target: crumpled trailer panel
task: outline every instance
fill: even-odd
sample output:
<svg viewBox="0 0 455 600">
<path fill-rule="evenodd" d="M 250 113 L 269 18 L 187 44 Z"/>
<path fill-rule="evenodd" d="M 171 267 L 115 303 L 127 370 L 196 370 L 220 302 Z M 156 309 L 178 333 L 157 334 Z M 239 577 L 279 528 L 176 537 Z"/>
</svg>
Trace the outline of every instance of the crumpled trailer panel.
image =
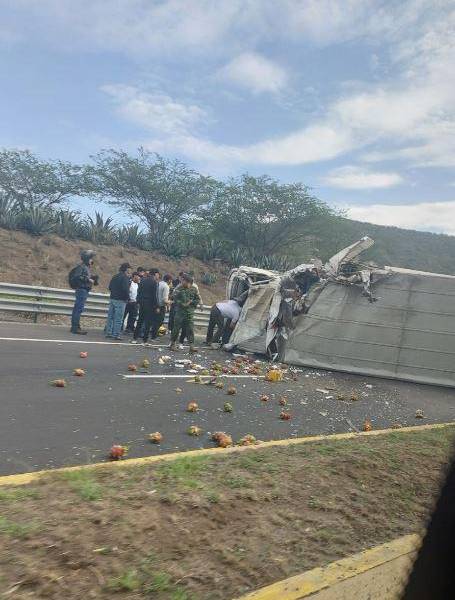
<svg viewBox="0 0 455 600">
<path fill-rule="evenodd" d="M 327 281 L 315 294 L 308 312 L 295 318 L 293 330 L 288 331 L 288 339 L 284 345 L 282 358 L 286 363 L 440 385 L 455 386 L 455 277 L 399 269 L 387 268 L 387 275 L 382 270 L 377 282 L 373 271 L 372 294 L 376 301 L 370 302 L 361 286 L 344 284 L 337 281 Z"/>
</svg>

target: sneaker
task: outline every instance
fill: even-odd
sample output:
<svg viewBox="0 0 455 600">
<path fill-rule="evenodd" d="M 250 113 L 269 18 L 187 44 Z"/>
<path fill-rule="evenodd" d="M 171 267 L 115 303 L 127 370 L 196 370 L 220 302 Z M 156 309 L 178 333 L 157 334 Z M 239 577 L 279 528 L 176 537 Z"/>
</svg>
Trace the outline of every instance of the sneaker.
<svg viewBox="0 0 455 600">
<path fill-rule="evenodd" d="M 137 339 L 133 339 L 129 342 L 132 344 L 136 344 L 135 345 L 139 343 Z"/>
<path fill-rule="evenodd" d="M 87 335 L 88 332 L 84 330 L 78 329 L 77 330 L 73 330 L 69 331 L 73 334 L 80 335 Z"/>
<path fill-rule="evenodd" d="M 114 339 L 116 341 L 124 341 L 124 338 L 120 336 L 111 336 L 113 340 Z"/>
</svg>

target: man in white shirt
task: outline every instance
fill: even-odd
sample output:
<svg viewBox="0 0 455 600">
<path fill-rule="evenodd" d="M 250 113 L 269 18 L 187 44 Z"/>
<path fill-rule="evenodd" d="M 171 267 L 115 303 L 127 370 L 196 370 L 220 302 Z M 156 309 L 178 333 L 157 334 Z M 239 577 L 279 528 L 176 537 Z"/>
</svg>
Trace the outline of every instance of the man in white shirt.
<svg viewBox="0 0 455 600">
<path fill-rule="evenodd" d="M 123 320 L 128 319 L 126 327 L 125 332 L 133 334 L 138 311 L 137 300 L 137 294 L 140 277 L 139 273 L 137 271 L 132 274 L 129 290 L 129 299 L 126 306 Z"/>
<path fill-rule="evenodd" d="M 170 291 L 170 286 L 172 283 L 172 275 L 166 274 L 163 278 L 159 280 L 157 292 L 159 311 L 154 317 L 152 326 L 151 331 L 151 339 L 157 339 L 159 330 L 164 321 L 166 311 L 170 303 L 169 297 Z"/>
<path fill-rule="evenodd" d="M 241 306 L 237 300 L 231 299 L 223 302 L 219 302 L 212 306 L 210 316 L 206 339 L 206 345 L 211 345 L 212 342 L 218 342 L 222 336 L 223 332 L 225 319 L 228 320 L 230 328 L 233 330 L 240 316 L 241 310 Z M 216 327 L 216 335 L 213 334 Z"/>
</svg>

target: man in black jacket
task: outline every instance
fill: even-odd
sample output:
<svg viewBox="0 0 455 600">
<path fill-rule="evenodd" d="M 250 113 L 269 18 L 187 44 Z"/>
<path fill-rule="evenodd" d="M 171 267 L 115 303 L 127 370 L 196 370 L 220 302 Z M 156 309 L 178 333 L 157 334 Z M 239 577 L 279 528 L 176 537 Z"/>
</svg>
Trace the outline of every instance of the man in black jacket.
<svg viewBox="0 0 455 600">
<path fill-rule="evenodd" d="M 71 288 L 75 290 L 75 301 L 72 312 L 71 321 L 71 333 L 81 335 L 86 335 L 87 331 L 81 329 L 80 324 L 80 318 L 90 291 L 93 285 L 97 285 L 97 276 L 91 274 L 91 268 L 93 265 L 93 259 L 96 253 L 91 250 L 84 250 L 80 253 L 81 263 L 72 269 L 69 274 L 69 284 Z"/>
<path fill-rule="evenodd" d="M 105 330 L 106 337 L 118 340 L 122 339 L 120 335 L 126 305 L 129 299 L 130 273 L 131 265 L 128 263 L 122 263 L 117 274 L 113 276 L 109 285 L 110 295 L 110 301 L 109 308 Z"/>
<path fill-rule="evenodd" d="M 150 331 L 154 318 L 159 311 L 158 298 L 158 291 L 159 269 L 151 269 L 148 276 L 143 278 L 139 285 L 137 297 L 137 301 L 139 306 L 139 317 L 136 326 L 133 339 L 131 343 L 136 345 L 143 329 L 143 344 L 148 344 Z"/>
</svg>

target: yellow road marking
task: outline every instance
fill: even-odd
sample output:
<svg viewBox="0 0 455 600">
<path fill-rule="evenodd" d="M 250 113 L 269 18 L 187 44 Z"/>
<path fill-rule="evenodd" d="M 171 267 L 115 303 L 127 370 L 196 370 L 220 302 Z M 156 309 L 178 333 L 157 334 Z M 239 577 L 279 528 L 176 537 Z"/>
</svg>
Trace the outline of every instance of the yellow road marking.
<svg viewBox="0 0 455 600">
<path fill-rule="evenodd" d="M 329 564 L 324 567 L 317 568 L 249 593 L 235 600 L 300 600 L 326 589 L 339 582 L 348 579 L 403 556 L 409 555 L 410 560 L 418 549 L 421 540 L 418 535 L 408 535 Z"/>
<path fill-rule="evenodd" d="M 210 448 L 128 459 L 121 461 L 96 463 L 51 469 L 10 475 L 0 476 L 0 486 L 29 484 L 48 474 L 68 472 L 83 469 L 115 468 L 151 464 L 158 462 L 175 460 L 184 457 L 210 456 L 217 454 L 226 454 L 245 451 L 259 451 L 264 448 L 285 446 L 322 441 L 343 440 L 366 436 L 375 436 L 394 433 L 401 433 L 439 429 L 455 425 L 455 423 L 444 423 L 405 427 L 398 429 L 385 429 L 366 432 L 353 432 L 336 434 L 311 436 L 268 441 L 252 446 L 235 446 L 228 448 Z"/>
</svg>

